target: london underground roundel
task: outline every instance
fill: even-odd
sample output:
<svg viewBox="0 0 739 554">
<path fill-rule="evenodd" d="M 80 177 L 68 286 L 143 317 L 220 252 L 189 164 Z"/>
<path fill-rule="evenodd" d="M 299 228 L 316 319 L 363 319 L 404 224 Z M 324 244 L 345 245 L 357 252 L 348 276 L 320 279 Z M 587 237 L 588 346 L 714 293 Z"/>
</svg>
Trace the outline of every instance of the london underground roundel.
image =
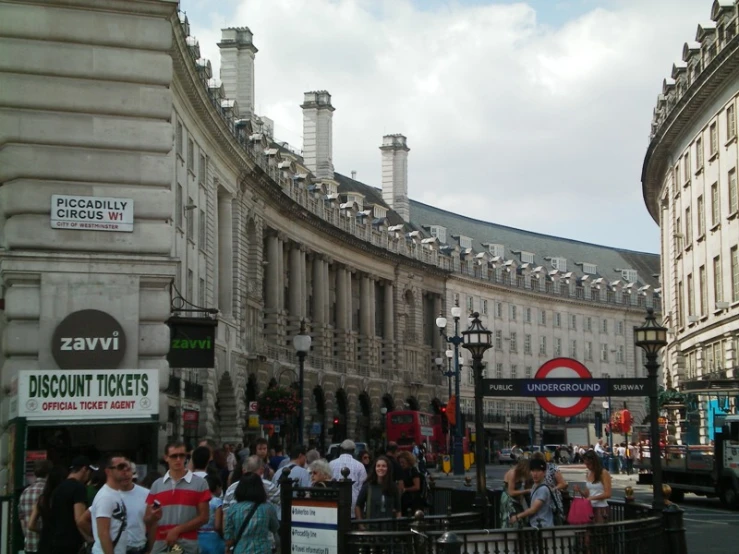
<svg viewBox="0 0 739 554">
<path fill-rule="evenodd" d="M 535 379 L 545 379 L 549 378 L 570 379 L 576 378 L 591 379 L 592 375 L 585 365 L 576 360 L 569 358 L 556 358 L 546 362 L 540 367 L 535 375 Z M 593 397 L 537 397 L 537 401 L 544 411 L 552 415 L 560 417 L 572 417 L 586 410 L 592 402 Z"/>
</svg>

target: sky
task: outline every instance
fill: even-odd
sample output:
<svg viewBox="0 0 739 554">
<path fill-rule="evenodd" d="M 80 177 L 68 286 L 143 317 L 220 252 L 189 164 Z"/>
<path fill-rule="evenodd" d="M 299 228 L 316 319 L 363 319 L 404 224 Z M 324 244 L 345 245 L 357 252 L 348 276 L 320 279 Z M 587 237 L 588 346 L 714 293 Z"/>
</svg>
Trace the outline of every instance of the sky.
<svg viewBox="0 0 739 554">
<path fill-rule="evenodd" d="M 542 233 L 636 251 L 659 252 L 659 229 L 644 206 L 640 179 L 654 105 L 674 62 L 680 61 L 684 42 L 694 40 L 697 24 L 710 21 L 711 0 L 383 0 L 180 0 L 204 57 L 209 58 L 218 76 L 220 28 L 247 25 L 255 36 L 255 113 L 275 120 L 275 139 L 302 149 L 302 114 L 299 107 L 305 91 L 329 90 L 333 105 L 333 159 L 335 171 L 347 175 L 356 170 L 358 180 L 380 188 L 382 135 L 400 133 L 408 137 L 410 198 L 473 218 Z"/>
</svg>

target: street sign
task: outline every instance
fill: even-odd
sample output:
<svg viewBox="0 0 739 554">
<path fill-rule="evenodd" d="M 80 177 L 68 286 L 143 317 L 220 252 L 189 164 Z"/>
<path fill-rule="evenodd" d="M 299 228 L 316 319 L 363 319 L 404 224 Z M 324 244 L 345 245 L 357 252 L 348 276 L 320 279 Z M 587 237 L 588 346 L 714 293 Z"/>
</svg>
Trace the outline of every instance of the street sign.
<svg viewBox="0 0 739 554">
<path fill-rule="evenodd" d="M 249 401 L 248 408 L 249 412 L 254 413 L 258 412 L 258 402 L 256 401 Z"/>
<path fill-rule="evenodd" d="M 483 396 L 492 397 L 550 397 L 554 396 L 563 397 L 608 397 L 623 397 L 648 396 L 656 389 L 653 381 L 647 378 L 599 379 L 559 378 L 545 379 L 483 379 Z"/>
<path fill-rule="evenodd" d="M 553 415 L 562 417 L 575 416 L 588 408 L 592 401 L 592 396 L 560 396 L 562 389 L 567 387 L 554 387 L 558 390 L 551 397 L 537 397 L 537 401 L 544 410 Z M 548 380 L 573 378 L 586 379 L 592 379 L 592 375 L 585 365 L 576 360 L 569 358 L 555 358 L 544 363 L 535 374 L 535 378 Z M 583 393 L 592 387 L 582 386 Z M 547 384 L 554 385 L 554 382 Z"/>
</svg>

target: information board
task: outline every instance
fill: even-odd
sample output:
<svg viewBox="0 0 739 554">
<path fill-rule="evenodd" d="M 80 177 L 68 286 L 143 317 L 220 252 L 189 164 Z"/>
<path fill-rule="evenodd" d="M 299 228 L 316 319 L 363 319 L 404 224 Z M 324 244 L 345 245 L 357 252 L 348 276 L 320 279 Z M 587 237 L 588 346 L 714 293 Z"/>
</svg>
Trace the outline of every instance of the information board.
<svg viewBox="0 0 739 554">
<path fill-rule="evenodd" d="M 292 526 L 291 531 L 291 552 L 298 554 L 338 554 L 338 504 L 335 500 L 303 499 L 294 498 L 291 507 Z"/>
</svg>

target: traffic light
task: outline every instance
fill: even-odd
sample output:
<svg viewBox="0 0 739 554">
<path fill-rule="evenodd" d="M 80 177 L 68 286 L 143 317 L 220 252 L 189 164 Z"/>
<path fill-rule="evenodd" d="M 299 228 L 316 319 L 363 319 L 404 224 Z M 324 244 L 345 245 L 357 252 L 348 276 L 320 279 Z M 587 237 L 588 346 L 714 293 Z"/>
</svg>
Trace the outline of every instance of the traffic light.
<svg viewBox="0 0 739 554">
<path fill-rule="evenodd" d="M 600 439 L 603 435 L 603 417 L 601 412 L 595 412 L 594 417 L 594 424 L 596 437 Z"/>
<path fill-rule="evenodd" d="M 440 420 L 442 432 L 445 436 L 448 432 L 449 423 L 447 416 L 447 409 L 446 404 L 440 405 Z"/>
</svg>

